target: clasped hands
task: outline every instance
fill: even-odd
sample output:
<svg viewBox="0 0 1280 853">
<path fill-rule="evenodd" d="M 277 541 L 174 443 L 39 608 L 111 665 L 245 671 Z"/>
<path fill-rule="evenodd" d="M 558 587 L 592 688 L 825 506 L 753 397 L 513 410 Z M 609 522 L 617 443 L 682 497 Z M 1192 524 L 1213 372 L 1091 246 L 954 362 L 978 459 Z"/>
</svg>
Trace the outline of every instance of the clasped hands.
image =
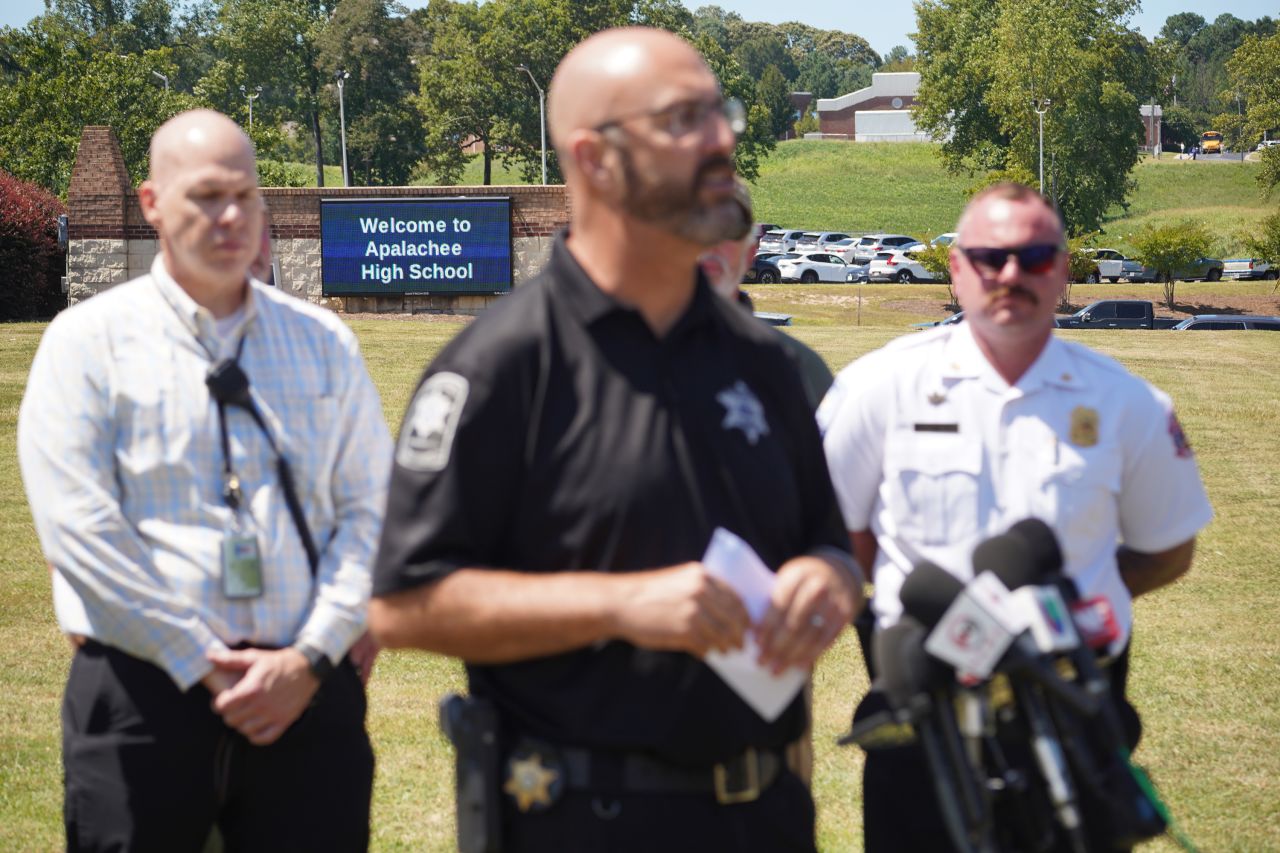
<svg viewBox="0 0 1280 853">
<path fill-rule="evenodd" d="M 294 648 L 229 650 L 213 652 L 207 656 L 215 667 L 201 681 L 213 697 L 212 709 L 254 745 L 265 746 L 277 741 L 306 709 L 320 685 L 303 655 Z M 363 683 L 367 683 L 379 648 L 366 632 L 352 647 L 349 653 Z"/>
</svg>

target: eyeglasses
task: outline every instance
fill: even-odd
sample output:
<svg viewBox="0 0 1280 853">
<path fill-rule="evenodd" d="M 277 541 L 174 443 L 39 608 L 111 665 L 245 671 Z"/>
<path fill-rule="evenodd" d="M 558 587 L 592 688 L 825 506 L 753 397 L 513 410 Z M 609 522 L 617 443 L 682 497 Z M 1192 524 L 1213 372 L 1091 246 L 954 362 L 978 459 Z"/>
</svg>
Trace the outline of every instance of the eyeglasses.
<svg viewBox="0 0 1280 853">
<path fill-rule="evenodd" d="M 1004 268 L 1010 256 L 1016 256 L 1019 267 L 1026 273 L 1043 274 L 1050 270 L 1059 253 L 1063 251 L 1061 246 L 1056 244 L 1036 244 L 1017 248 L 986 248 L 957 246 L 957 249 L 974 263 L 993 272 L 998 272 Z"/>
<path fill-rule="evenodd" d="M 741 136 L 747 128 L 746 109 L 740 99 L 716 97 L 709 99 L 682 101 L 657 110 L 637 112 L 625 115 L 597 125 L 594 130 L 602 132 L 637 118 L 649 118 L 658 129 L 676 138 L 683 137 L 702 129 L 710 119 L 718 115 L 723 116 L 736 136 Z"/>
</svg>

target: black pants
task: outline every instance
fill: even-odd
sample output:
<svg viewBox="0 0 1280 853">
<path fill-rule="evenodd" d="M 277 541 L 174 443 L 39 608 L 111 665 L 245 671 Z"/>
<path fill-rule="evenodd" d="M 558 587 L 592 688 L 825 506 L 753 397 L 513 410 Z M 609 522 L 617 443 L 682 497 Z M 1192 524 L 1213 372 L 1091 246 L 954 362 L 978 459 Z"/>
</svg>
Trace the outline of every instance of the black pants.
<svg viewBox="0 0 1280 853">
<path fill-rule="evenodd" d="M 711 794 L 630 795 L 618 796 L 570 791 L 545 814 L 518 814 L 505 795 L 504 853 L 569 853 L 573 851 L 608 851 L 612 853 L 708 853 L 715 850 L 742 853 L 812 853 L 816 850 L 814 804 L 807 788 L 793 773 L 786 770 L 752 803 L 720 805 Z"/>
<path fill-rule="evenodd" d="M 182 694 L 163 669 L 92 641 L 75 653 L 63 703 L 64 817 L 68 850 L 200 851 L 216 823 L 227 851 L 366 850 L 374 758 L 364 725 L 366 697 L 353 667 L 345 661 L 322 686 L 310 707 L 278 741 L 266 747 L 252 746 L 210 709 L 211 694 L 199 684 Z"/>
<path fill-rule="evenodd" d="M 893 748 L 869 750 L 866 755 L 863 779 L 864 849 L 869 853 L 917 853 L 921 851 L 947 851 L 953 849 L 938 803 L 929 766 L 922 749 L 912 744 Z M 1140 719 L 1125 695 L 1129 658 L 1128 646 L 1107 669 L 1111 682 L 1112 701 L 1119 715 L 1130 750 L 1136 746 L 1141 734 Z M 1025 744 L 1013 744 L 1007 756 L 1014 767 L 1032 767 L 1033 759 Z M 882 696 L 873 690 L 863 701 L 855 715 L 855 720 L 887 706 Z M 1017 809 L 997 809 L 995 819 L 998 826 L 1027 818 Z M 1090 826 L 1090 814 L 1085 803 L 1084 824 Z M 1040 807 L 1047 808 L 1047 803 L 1034 803 Z"/>
</svg>

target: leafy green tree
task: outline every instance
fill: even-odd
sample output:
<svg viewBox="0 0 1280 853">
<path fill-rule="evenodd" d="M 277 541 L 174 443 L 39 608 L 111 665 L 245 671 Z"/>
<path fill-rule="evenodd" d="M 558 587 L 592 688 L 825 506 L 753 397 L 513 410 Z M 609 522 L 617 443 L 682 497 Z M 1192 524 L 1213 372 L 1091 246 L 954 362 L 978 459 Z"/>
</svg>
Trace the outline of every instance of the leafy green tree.
<svg viewBox="0 0 1280 853">
<path fill-rule="evenodd" d="M 159 124 L 178 112 L 201 105 L 197 99 L 171 89 L 167 92 L 152 72 L 172 73 L 172 54 L 167 48 L 126 55 L 102 49 L 99 40 L 88 37 L 59 16 L 50 14 L 33 19 L 24 29 L 0 31 L 0 64 L 9 69 L 0 88 L 0 168 L 60 195 L 65 195 L 83 126 L 91 124 L 112 125 L 120 141 L 126 165 L 135 183 L 146 176 L 149 139 Z"/>
<path fill-rule="evenodd" d="M 1247 107 L 1242 124 L 1242 141 L 1248 143 L 1256 142 L 1265 133 L 1280 128 L 1280 33 L 1265 38 L 1251 35 L 1246 37 L 1227 63 L 1227 68 L 1235 86 Z M 1280 181 L 1280 174 L 1273 166 L 1264 169 L 1258 178 L 1261 189 L 1269 193 Z M 1269 163 L 1275 164 L 1274 158 L 1269 158 Z"/>
<path fill-rule="evenodd" d="M 315 162 L 317 186 L 324 186 L 325 149 L 321 113 L 329 108 L 333 69 L 321 67 L 318 43 L 337 4 L 337 0 L 213 0 L 215 12 L 209 46 L 216 58 L 195 88 L 196 95 L 226 113 L 243 119 L 247 125 L 248 101 L 240 86 L 250 92 L 261 85 L 262 95 L 253 102 L 254 120 L 273 125 L 295 121 L 310 133 Z"/>
<path fill-rule="evenodd" d="M 886 54 L 883 63 L 878 70 L 885 72 L 895 72 L 910 71 L 915 69 L 915 58 L 905 46 L 897 45 Z"/>
<path fill-rule="evenodd" d="M 777 66 L 771 65 L 765 69 L 756 86 L 756 102 L 768 112 L 770 129 L 776 138 L 782 138 L 791 128 L 794 111 L 790 98 L 790 88 Z"/>
<path fill-rule="evenodd" d="M 169 0 L 45 0 L 50 14 L 60 18 L 73 30 L 87 35 L 95 41 L 101 49 L 124 53 L 158 49 L 172 44 L 173 10 Z"/>
<path fill-rule="evenodd" d="M 739 137 L 734 156 L 736 170 L 744 180 L 751 181 L 758 177 L 760 161 L 776 148 L 776 140 L 773 134 L 770 113 L 762 104 L 754 103 L 755 88 L 751 80 L 734 58 L 709 37 L 703 36 L 695 39 L 694 44 L 720 82 L 725 96 L 737 98 L 748 106 L 747 127 L 745 133 Z"/>
<path fill-rule="evenodd" d="M 1164 284 L 1165 306 L 1171 310 L 1175 308 L 1175 273 L 1193 264 L 1198 258 L 1209 254 L 1213 239 L 1203 225 L 1192 220 L 1181 223 L 1161 226 L 1148 226 L 1131 238 L 1135 259 L 1156 271 L 1157 276 Z"/>
<path fill-rule="evenodd" d="M 832 98 L 855 91 L 870 85 L 872 71 L 870 65 L 855 62 L 851 60 L 834 58 L 829 53 L 816 51 L 803 58 L 798 67 L 798 76 L 795 83 L 796 90 L 810 92 L 816 98 Z"/>
<path fill-rule="evenodd" d="M 1267 217 L 1263 220 L 1257 233 L 1243 235 L 1243 241 L 1250 256 L 1262 259 L 1274 266 L 1280 266 L 1280 211 Z"/>
<path fill-rule="evenodd" d="M 923 0 L 918 6 L 917 69 L 923 75 L 915 112 L 918 125 L 942 141 L 942 159 L 952 171 L 985 172 L 1018 170 L 1036 175 L 1038 168 L 1038 122 L 1031 101 L 1047 98 L 1053 103 L 1044 120 L 1046 178 L 1071 232 L 1097 230 L 1108 207 L 1124 203 L 1143 130 L 1127 75 L 1134 72 L 1129 38 L 1122 23 L 1137 5 L 1133 0 L 995 0 Z"/>
<path fill-rule="evenodd" d="M 760 80 L 769 66 L 775 66 L 786 81 L 796 78 L 796 64 L 782 37 L 776 34 L 771 33 L 753 37 L 737 45 L 732 52 L 735 59 L 750 78 Z"/>
<path fill-rule="evenodd" d="M 1199 132 L 1193 121 L 1191 112 L 1185 108 L 1164 106 L 1163 110 L 1161 135 L 1163 142 L 1167 145 L 1182 145 L 1189 149 L 1199 143 Z"/>
<path fill-rule="evenodd" d="M 331 75 L 326 87 L 334 99 L 326 113 L 332 118 L 339 115 L 335 73 L 340 69 L 348 73 L 342 97 L 346 115 L 348 162 L 353 183 L 369 185 L 397 185 L 407 183 L 426 149 L 423 117 L 418 107 L 416 66 L 404 58 L 411 56 L 414 36 L 412 19 L 393 16 L 390 0 L 342 0 L 318 40 L 318 64 Z M 340 139 L 341 128 L 334 128 L 327 133 L 328 139 Z M 340 163 L 341 151 L 337 151 L 334 160 Z"/>
</svg>

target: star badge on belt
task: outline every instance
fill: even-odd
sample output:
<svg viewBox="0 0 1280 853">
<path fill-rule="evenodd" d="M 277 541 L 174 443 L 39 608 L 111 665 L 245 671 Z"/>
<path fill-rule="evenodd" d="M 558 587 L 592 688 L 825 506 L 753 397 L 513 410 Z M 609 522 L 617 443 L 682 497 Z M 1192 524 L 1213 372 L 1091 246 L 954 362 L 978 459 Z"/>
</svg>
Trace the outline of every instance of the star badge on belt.
<svg viewBox="0 0 1280 853">
<path fill-rule="evenodd" d="M 514 798 L 518 809 L 523 813 L 547 808 L 553 804 L 553 788 L 560 780 L 560 774 L 557 770 L 544 766 L 541 754 L 535 751 L 524 756 L 513 755 L 507 764 L 508 776 L 502 790 Z"/>
<path fill-rule="evenodd" d="M 1069 439 L 1072 444 L 1081 447 L 1092 447 L 1097 445 L 1099 437 L 1099 415 L 1096 409 L 1078 405 L 1071 413 Z"/>
</svg>

